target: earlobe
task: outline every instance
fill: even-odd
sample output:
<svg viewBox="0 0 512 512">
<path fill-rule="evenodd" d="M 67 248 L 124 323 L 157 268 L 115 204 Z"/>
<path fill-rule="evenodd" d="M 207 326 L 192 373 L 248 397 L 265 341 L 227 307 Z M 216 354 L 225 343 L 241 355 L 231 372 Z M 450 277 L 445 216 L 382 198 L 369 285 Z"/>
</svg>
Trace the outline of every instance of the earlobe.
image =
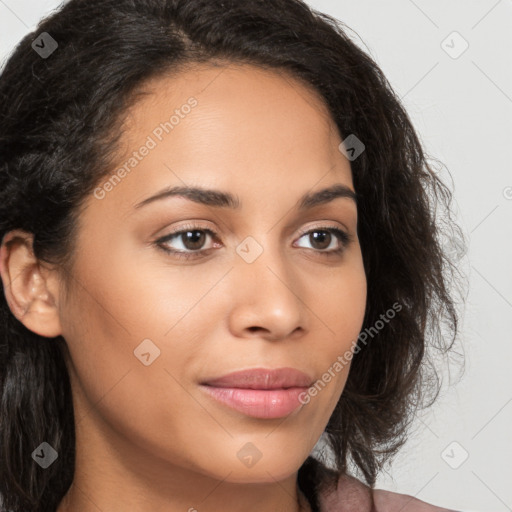
<svg viewBox="0 0 512 512">
<path fill-rule="evenodd" d="M 45 268 L 35 256 L 32 249 L 33 235 L 21 230 L 13 230 L 5 235 L 0 248 L 0 275 L 3 281 L 4 293 L 8 304 L 14 316 L 30 330 L 44 337 L 54 337 L 61 334 L 61 328 L 57 304 L 58 298 L 56 294 L 58 289 L 56 273 Z"/>
</svg>

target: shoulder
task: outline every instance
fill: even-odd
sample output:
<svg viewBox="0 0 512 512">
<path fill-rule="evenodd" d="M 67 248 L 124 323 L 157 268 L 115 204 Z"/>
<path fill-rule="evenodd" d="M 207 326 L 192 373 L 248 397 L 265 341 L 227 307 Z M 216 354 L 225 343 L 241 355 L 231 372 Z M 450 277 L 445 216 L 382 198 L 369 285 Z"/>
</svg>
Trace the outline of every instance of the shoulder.
<svg viewBox="0 0 512 512">
<path fill-rule="evenodd" d="M 321 512 L 415 512 L 457 512 L 428 503 L 407 494 L 402 494 L 380 489 L 372 489 L 358 479 L 348 475 L 343 475 L 337 480 L 336 485 L 323 488 L 319 494 Z"/>
<path fill-rule="evenodd" d="M 380 489 L 373 489 L 372 492 L 375 509 L 375 512 L 392 512 L 399 510 L 402 512 L 457 512 L 455 511 L 433 505 L 406 494 L 401 494 Z"/>
</svg>

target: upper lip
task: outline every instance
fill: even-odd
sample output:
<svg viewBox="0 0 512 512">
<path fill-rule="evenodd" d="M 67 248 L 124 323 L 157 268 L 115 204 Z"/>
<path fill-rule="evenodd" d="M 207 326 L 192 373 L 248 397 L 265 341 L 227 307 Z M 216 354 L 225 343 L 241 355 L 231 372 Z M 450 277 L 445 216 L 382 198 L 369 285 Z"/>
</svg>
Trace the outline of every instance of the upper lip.
<svg viewBox="0 0 512 512">
<path fill-rule="evenodd" d="M 233 372 L 217 378 L 202 382 L 204 384 L 217 387 L 255 389 L 278 389 L 296 387 L 309 387 L 312 383 L 312 379 L 305 373 L 296 369 L 287 367 L 287 368 L 270 369 L 258 368 Z"/>
</svg>

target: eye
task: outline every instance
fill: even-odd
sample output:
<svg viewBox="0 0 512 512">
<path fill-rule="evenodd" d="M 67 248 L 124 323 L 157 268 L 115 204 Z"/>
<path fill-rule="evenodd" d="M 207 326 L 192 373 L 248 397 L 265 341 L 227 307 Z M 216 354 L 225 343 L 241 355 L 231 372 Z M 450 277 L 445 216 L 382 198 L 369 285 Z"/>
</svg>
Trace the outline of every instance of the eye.
<svg viewBox="0 0 512 512">
<path fill-rule="evenodd" d="M 344 231 L 336 227 L 324 227 L 317 227 L 301 233 L 300 239 L 304 238 L 311 243 L 313 247 L 309 247 L 318 252 L 325 253 L 328 255 L 339 254 L 345 250 L 352 238 Z"/>
<path fill-rule="evenodd" d="M 217 233 L 210 229 L 195 225 L 184 226 L 161 238 L 155 241 L 155 245 L 168 254 L 172 254 L 175 257 L 189 259 L 199 258 L 206 255 L 211 249 L 221 246 L 218 239 Z M 351 236 L 344 231 L 336 227 L 331 227 L 323 226 L 301 232 L 299 240 L 303 238 L 310 241 L 312 245 L 310 249 L 325 256 L 332 256 L 339 255 L 344 251 L 351 241 Z M 213 245 L 205 249 L 204 246 L 209 237 L 213 240 Z M 298 245 L 298 247 L 307 248 L 302 245 Z"/>
<path fill-rule="evenodd" d="M 157 246 L 166 252 L 174 255 L 179 258 L 181 257 L 187 259 L 197 257 L 202 253 L 209 250 L 202 248 L 209 236 L 213 241 L 218 235 L 212 230 L 198 226 L 183 226 L 182 229 L 176 231 L 159 239 L 155 242 Z M 174 247 L 169 248 L 170 242 L 175 240 Z"/>
</svg>

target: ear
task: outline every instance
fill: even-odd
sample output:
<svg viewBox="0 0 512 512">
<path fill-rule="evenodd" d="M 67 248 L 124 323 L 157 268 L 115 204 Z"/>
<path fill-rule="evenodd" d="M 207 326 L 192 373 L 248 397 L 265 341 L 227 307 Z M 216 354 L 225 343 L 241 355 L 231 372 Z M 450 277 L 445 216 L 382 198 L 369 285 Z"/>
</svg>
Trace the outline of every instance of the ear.
<svg viewBox="0 0 512 512">
<path fill-rule="evenodd" d="M 58 307 L 59 276 L 56 270 L 51 270 L 43 266 L 42 262 L 36 259 L 33 252 L 33 234 L 20 230 L 13 230 L 5 235 L 0 246 L 0 275 L 3 282 L 4 291 L 7 302 L 14 316 L 30 330 L 44 337 L 54 337 L 61 334 L 61 328 Z"/>
</svg>

